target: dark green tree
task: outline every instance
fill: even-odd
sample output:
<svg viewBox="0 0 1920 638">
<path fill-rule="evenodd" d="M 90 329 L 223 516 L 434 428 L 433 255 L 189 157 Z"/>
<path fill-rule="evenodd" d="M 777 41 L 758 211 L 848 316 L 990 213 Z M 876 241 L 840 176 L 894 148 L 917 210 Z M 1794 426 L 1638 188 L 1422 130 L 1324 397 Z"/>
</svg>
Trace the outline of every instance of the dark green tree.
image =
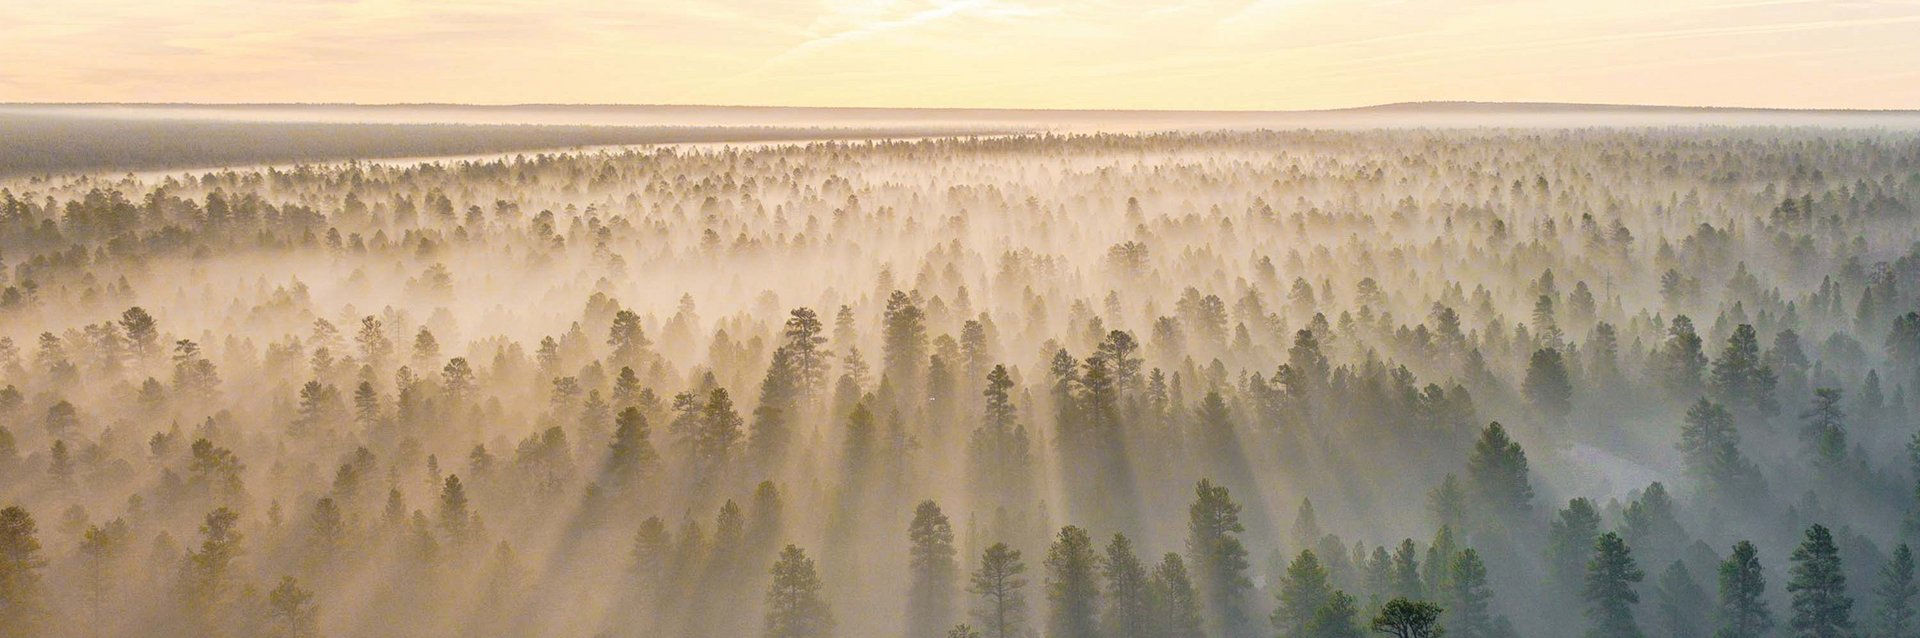
<svg viewBox="0 0 1920 638">
<path fill-rule="evenodd" d="M 1327 601 L 1314 611 L 1311 618 L 1300 635 L 1306 638 L 1362 638 L 1363 631 L 1359 624 L 1359 609 L 1354 597 L 1342 591 L 1333 591 Z"/>
<path fill-rule="evenodd" d="M 1752 543 L 1742 540 L 1734 546 L 1730 555 L 1719 564 L 1718 583 L 1718 629 L 1713 635 L 1717 638 L 1741 638 L 1764 635 L 1775 625 L 1765 597 L 1765 579 L 1756 549 Z"/>
<path fill-rule="evenodd" d="M 1656 624 L 1662 634 L 1670 638 L 1706 638 L 1710 627 L 1709 617 L 1701 611 L 1710 608 L 1711 604 L 1704 589 L 1700 587 L 1684 564 L 1676 560 L 1669 565 L 1659 578 L 1656 585 Z"/>
<path fill-rule="evenodd" d="M 1920 624 L 1916 624 L 1916 603 L 1920 603 L 1920 584 L 1915 581 L 1915 563 L 1912 552 L 1907 544 L 1902 543 L 1893 550 L 1891 559 L 1880 570 L 1880 581 L 1873 591 L 1878 601 L 1874 625 L 1875 636 L 1886 638 L 1914 638 L 1920 635 Z"/>
<path fill-rule="evenodd" d="M 1588 604 L 1586 615 L 1591 623 L 1587 636 L 1591 638 L 1637 638 L 1643 635 L 1634 618 L 1633 607 L 1640 600 L 1634 589 L 1635 584 L 1644 579 L 1644 574 L 1635 564 L 1629 548 L 1617 533 L 1609 532 L 1599 536 L 1595 542 L 1592 557 L 1587 566 L 1583 595 Z"/>
<path fill-rule="evenodd" d="M 1439 621 L 1444 610 L 1439 605 L 1429 602 L 1412 600 L 1398 596 L 1384 604 L 1369 625 L 1372 631 L 1389 635 L 1395 638 L 1440 638 L 1445 633 Z"/>
<path fill-rule="evenodd" d="M 1853 624 L 1851 613 L 1854 601 L 1846 593 L 1845 577 L 1837 547 L 1828 528 L 1814 524 L 1806 533 L 1806 539 L 1791 555 L 1792 566 L 1787 589 L 1791 596 L 1792 615 L 1788 623 L 1795 635 L 1813 638 L 1837 638 L 1851 635 Z"/>
<path fill-rule="evenodd" d="M 1528 474 L 1529 468 L 1525 452 L 1518 443 L 1511 440 L 1503 426 L 1497 422 L 1492 422 L 1482 432 L 1469 458 L 1468 476 L 1479 511 L 1500 520 L 1513 520 L 1524 517 L 1531 512 L 1533 493 Z"/>
<path fill-rule="evenodd" d="M 1273 625 L 1285 636 L 1302 635 L 1318 610 L 1329 601 L 1333 594 L 1333 589 L 1329 582 L 1328 573 L 1312 550 L 1304 550 L 1288 565 L 1277 592 L 1278 605 L 1270 619 Z"/>
<path fill-rule="evenodd" d="M 1097 580 L 1099 558 L 1086 531 L 1076 526 L 1066 526 L 1061 529 L 1050 547 L 1045 564 L 1047 568 L 1047 598 L 1049 603 L 1047 621 L 1047 636 L 1059 638 L 1098 638 L 1100 630 L 1097 619 L 1100 603 L 1100 593 Z"/>
</svg>

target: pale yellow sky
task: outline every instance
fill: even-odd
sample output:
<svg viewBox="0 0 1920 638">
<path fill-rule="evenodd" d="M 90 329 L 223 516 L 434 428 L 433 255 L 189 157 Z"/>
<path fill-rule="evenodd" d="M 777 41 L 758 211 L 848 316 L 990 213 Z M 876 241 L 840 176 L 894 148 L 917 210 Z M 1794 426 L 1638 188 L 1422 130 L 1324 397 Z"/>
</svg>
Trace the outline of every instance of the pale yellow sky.
<svg viewBox="0 0 1920 638">
<path fill-rule="evenodd" d="M 1920 0 L 1171 0 L 649 0 L 634 2 L 564 0 L 0 0 L 0 101 L 605 103 L 941 107 L 1299 109 L 1424 100 L 1540 101 L 1823 108 L 1920 108 Z"/>
</svg>

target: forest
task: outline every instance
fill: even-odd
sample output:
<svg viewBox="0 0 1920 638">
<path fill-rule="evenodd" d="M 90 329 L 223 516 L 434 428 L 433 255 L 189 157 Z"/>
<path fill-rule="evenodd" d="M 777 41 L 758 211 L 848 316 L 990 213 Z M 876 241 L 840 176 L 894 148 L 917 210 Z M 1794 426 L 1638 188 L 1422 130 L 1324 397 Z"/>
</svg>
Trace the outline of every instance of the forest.
<svg viewBox="0 0 1920 638">
<path fill-rule="evenodd" d="M 212 132 L 167 132 L 176 142 L 82 166 L 8 153 L 0 208 L 0 636 L 416 636 L 1078 638 L 1920 637 L 1920 417 L 1920 134 L 1896 128 L 1705 126 L 1049 133 L 550 151 L 433 162 L 333 162 L 129 175 L 152 154 L 233 153 L 168 167 L 353 158 L 390 129 L 335 136 L 319 124 L 265 156 Z M 448 126 L 416 137 L 418 155 L 519 150 L 512 131 Z M 645 142 L 599 131 L 564 144 Z"/>
<path fill-rule="evenodd" d="M 46 176 L 77 172 L 193 170 L 256 164 L 476 155 L 515 152 L 533 152 L 615 145 L 883 139 L 954 133 L 985 134 L 1012 132 L 1022 127 L 945 124 L 936 126 L 855 122 L 809 127 L 754 125 L 720 126 L 462 123 L 401 121 L 328 121 L 319 118 L 330 113 L 317 107 L 272 120 L 244 119 L 214 109 L 144 105 L 97 113 L 84 108 L 49 106 L 21 107 L 0 104 L 0 177 Z M 350 110 L 334 117 L 371 117 L 362 110 Z"/>
</svg>

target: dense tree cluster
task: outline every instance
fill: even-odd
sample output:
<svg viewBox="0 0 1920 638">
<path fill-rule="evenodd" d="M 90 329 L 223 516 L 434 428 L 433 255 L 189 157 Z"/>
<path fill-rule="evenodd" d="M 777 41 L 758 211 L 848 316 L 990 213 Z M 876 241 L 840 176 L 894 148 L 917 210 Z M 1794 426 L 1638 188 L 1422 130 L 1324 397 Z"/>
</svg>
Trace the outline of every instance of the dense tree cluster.
<svg viewBox="0 0 1920 638">
<path fill-rule="evenodd" d="M 571 153 L 426 164 L 345 164 L 155 176 L 34 178 L 0 186 L 0 635 L 360 636 L 393 635 L 1249 637 L 1766 636 L 1915 635 L 1913 542 L 1920 539 L 1920 396 L 1920 138 L 1900 133 L 1802 129 L 1330 131 L 1061 135 Z"/>
</svg>

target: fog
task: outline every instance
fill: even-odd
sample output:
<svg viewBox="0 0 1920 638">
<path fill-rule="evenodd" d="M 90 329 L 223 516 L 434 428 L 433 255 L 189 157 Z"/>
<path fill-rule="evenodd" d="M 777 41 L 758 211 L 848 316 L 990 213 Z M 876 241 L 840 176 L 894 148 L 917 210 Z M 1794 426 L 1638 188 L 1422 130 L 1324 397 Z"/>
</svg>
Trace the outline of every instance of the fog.
<svg viewBox="0 0 1920 638">
<path fill-rule="evenodd" d="M 860 109 L 711 109 L 701 120 L 676 107 L 34 107 L 12 116 L 145 123 L 287 121 L 347 126 L 540 125 L 427 161 L 324 161 L 432 155 L 363 127 L 368 144 L 300 155 L 153 155 L 127 166 L 45 164 L 0 184 L 0 505 L 0 635 L 109 636 L 1351 636 L 1426 601 L 1449 636 L 1786 636 L 1802 622 L 1911 636 L 1920 470 L 1913 391 L 1920 390 L 1920 141 L 1912 114 L 1454 107 L 1329 115 L 951 111 L 909 118 Z M 607 127 L 686 126 L 693 120 L 721 138 L 605 139 Z M 252 160 L 275 166 L 168 170 Z"/>
</svg>

